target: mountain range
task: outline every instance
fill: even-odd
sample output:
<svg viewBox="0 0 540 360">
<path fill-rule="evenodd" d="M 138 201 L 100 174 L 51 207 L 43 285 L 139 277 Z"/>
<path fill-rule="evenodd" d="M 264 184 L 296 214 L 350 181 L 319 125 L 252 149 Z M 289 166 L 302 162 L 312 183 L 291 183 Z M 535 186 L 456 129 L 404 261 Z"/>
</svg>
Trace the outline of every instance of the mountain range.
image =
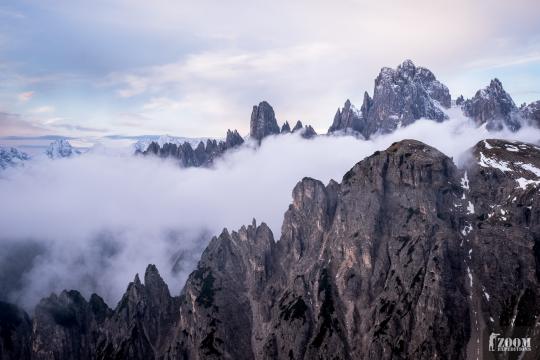
<svg viewBox="0 0 540 360">
<path fill-rule="evenodd" d="M 516 131 L 525 126 L 540 127 L 540 100 L 535 102 L 517 107 L 498 79 L 493 79 L 487 87 L 478 91 L 471 99 L 464 99 L 462 95 L 452 101 L 448 86 L 441 83 L 429 69 L 415 65 L 411 60 L 406 60 L 395 69 L 384 67 L 376 78 L 372 97 L 365 91 L 362 105 L 358 108 L 348 100 L 337 111 L 326 135 L 351 135 L 364 139 L 369 139 L 382 134 L 389 134 L 400 128 L 405 127 L 420 119 L 426 119 L 438 122 L 448 120 L 447 111 L 452 108 L 460 108 L 461 112 L 478 126 L 483 126 L 490 131 L 499 131 L 505 128 Z M 245 137 L 241 136 L 237 130 L 228 130 L 223 139 L 174 137 L 167 135 L 138 137 L 133 149 L 136 155 L 153 156 L 172 159 L 183 167 L 207 167 L 226 152 L 244 145 L 259 144 L 267 137 L 298 132 L 303 138 L 308 139 L 319 136 L 313 127 L 298 120 L 292 128 L 287 120 L 279 127 L 273 107 L 266 100 L 253 107 L 250 119 L 250 133 Z M 50 144 L 45 153 L 51 159 L 81 154 L 81 150 L 72 147 L 67 139 L 57 139 Z M 3 148 L 0 163 L 0 168 L 4 169 L 12 166 L 7 154 L 15 151 L 22 154 L 19 149 Z M 26 153 L 20 158 L 14 152 L 10 159 L 18 159 L 16 164 L 20 165 L 30 158 Z"/>
<path fill-rule="evenodd" d="M 368 139 L 378 135 L 391 133 L 399 128 L 407 126 L 420 119 L 425 119 L 441 122 L 449 119 L 446 112 L 452 107 L 460 108 L 464 116 L 468 117 L 478 126 L 484 126 L 490 131 L 497 131 L 507 128 L 514 132 L 526 125 L 540 127 L 540 100 L 518 108 L 498 79 L 493 79 L 485 89 L 478 90 L 473 98 L 465 100 L 462 95 L 453 101 L 447 86 L 441 83 L 429 69 L 415 65 L 411 60 L 406 60 L 395 69 L 384 67 L 376 78 L 372 97 L 365 91 L 362 105 L 358 109 L 348 100 L 338 109 L 326 135 L 353 135 L 364 139 Z M 218 142 L 214 140 L 200 141 L 195 147 L 192 142 L 160 144 L 156 142 L 152 143 L 145 149 L 139 148 L 136 153 L 174 159 L 183 167 L 200 166 L 209 166 L 215 158 L 227 151 L 244 144 L 244 139 L 235 131 L 228 130 L 226 140 Z M 292 131 L 287 121 L 279 128 L 273 108 L 268 102 L 264 101 L 253 107 L 250 122 L 250 132 L 247 138 L 260 144 L 263 139 L 269 136 L 299 131 L 304 138 L 312 138 L 318 135 L 310 125 L 304 126 L 301 121 L 297 122 Z"/>
<path fill-rule="evenodd" d="M 540 352 L 540 146 L 533 144 L 495 139 L 482 140 L 465 152 L 471 156 L 459 168 L 452 159 L 435 148 L 409 138 L 360 160 L 338 181 L 326 183 L 306 176 L 295 185 L 279 234 L 254 219 L 251 224 L 232 231 L 226 229 L 211 239 L 179 294 L 172 294 L 155 265 L 149 264 L 143 277 L 137 274 L 116 306 L 111 307 L 96 293 L 87 298 L 74 288 L 42 299 L 31 314 L 11 303 L 0 301 L 0 359 L 46 360 L 53 359 L 376 359 L 537 359 Z M 273 108 L 265 101 L 252 108 L 249 137 L 244 138 L 235 130 L 228 130 L 224 140 L 201 139 L 195 147 L 191 141 L 166 138 L 136 147 L 136 155 L 172 158 L 184 167 L 211 166 L 216 158 L 243 146 L 259 146 L 265 138 L 293 132 L 305 138 L 350 134 L 366 140 L 425 119 L 441 122 L 448 119 L 446 109 L 457 107 L 478 126 L 494 131 L 540 125 L 540 102 L 517 107 L 496 78 L 470 99 L 451 99 L 448 89 L 430 71 L 406 61 L 395 69 L 383 68 L 376 80 L 372 99 L 366 92 L 359 111 L 348 99 L 338 111 L 326 135 L 317 135 L 313 128 L 298 122 L 292 129 L 288 121 L 279 126 Z M 520 352 L 492 352 L 489 347 L 491 333 L 504 338 L 530 339 L 532 350 Z M 51 159 L 77 153 L 66 140 L 50 146 Z M 14 164 L 25 156 L 14 151 L 0 153 L 0 160 Z"/>
</svg>

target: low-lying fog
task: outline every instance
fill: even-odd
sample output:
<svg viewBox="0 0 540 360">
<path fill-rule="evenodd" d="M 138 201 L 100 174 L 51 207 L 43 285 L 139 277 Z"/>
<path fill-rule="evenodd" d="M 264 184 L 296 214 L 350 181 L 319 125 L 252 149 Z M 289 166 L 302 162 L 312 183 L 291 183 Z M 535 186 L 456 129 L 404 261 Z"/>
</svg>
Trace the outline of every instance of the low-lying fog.
<svg viewBox="0 0 540 360">
<path fill-rule="evenodd" d="M 137 272 L 143 274 L 148 263 L 155 263 L 174 294 L 179 294 L 187 276 L 193 270 L 205 244 L 225 227 L 232 230 L 251 222 L 252 218 L 268 223 L 278 239 L 283 215 L 291 199 L 291 192 L 295 184 L 306 175 L 327 183 L 331 178 L 341 181 L 342 175 L 357 162 L 377 150 L 383 150 L 393 142 L 408 138 L 424 141 L 457 160 L 466 149 L 485 138 L 503 138 L 534 142 L 540 140 L 540 130 L 527 128 L 515 133 L 507 132 L 489 133 L 484 129 L 475 127 L 467 120 L 457 116 L 451 120 L 441 123 L 423 120 L 393 133 L 368 141 L 347 137 L 322 136 L 307 141 L 294 134 L 267 138 L 258 150 L 248 147 L 227 154 L 210 169 L 181 169 L 172 162 L 101 151 L 91 151 L 79 157 L 60 160 L 32 160 L 24 168 L 7 170 L 0 174 L 0 299 L 17 303 L 30 310 L 43 297 L 66 288 L 79 290 L 86 296 L 97 291 L 113 308 Z"/>
</svg>

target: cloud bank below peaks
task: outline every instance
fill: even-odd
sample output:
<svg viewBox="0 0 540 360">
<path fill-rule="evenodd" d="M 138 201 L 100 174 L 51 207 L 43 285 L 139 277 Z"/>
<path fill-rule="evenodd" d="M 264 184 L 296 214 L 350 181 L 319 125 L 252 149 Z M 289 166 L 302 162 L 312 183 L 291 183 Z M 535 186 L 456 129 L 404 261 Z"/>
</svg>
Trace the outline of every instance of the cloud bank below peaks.
<svg viewBox="0 0 540 360">
<path fill-rule="evenodd" d="M 0 246 L 4 250 L 0 258 L 0 299 L 16 302 L 31 309 L 41 297 L 66 289 L 78 289 L 86 296 L 95 291 L 114 307 L 136 272 L 142 273 L 148 263 L 156 264 L 174 294 L 178 294 L 208 241 L 225 227 L 234 230 L 254 219 L 268 223 L 278 240 L 283 215 L 291 199 L 291 192 L 295 184 L 305 176 L 316 178 L 326 183 L 331 179 L 339 180 L 354 164 L 378 150 L 383 150 L 394 142 L 408 138 L 417 139 L 437 148 L 458 161 L 465 150 L 481 140 L 494 137 L 536 143 L 540 138 L 540 129 L 524 128 L 515 133 L 508 131 L 489 133 L 483 128 L 476 128 L 469 120 L 450 110 L 451 120 L 439 123 L 429 120 L 420 120 L 391 134 L 378 136 L 368 141 L 346 136 L 321 136 L 306 141 L 296 134 L 275 136 L 265 139 L 259 149 L 247 146 L 228 153 L 210 168 L 180 168 L 171 161 L 98 151 L 70 159 L 33 161 L 23 168 L 5 171 L 0 177 Z"/>
</svg>

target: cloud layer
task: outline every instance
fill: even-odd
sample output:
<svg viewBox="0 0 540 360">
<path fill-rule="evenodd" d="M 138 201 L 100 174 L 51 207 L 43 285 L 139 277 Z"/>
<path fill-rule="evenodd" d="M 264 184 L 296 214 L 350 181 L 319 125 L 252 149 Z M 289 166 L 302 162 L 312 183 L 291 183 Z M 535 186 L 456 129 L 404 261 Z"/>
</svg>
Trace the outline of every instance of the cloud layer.
<svg viewBox="0 0 540 360">
<path fill-rule="evenodd" d="M 492 134 L 481 128 L 476 128 L 466 119 L 451 113 L 452 119 L 442 123 L 424 120 L 385 136 L 366 141 L 348 137 L 321 136 L 311 140 L 305 140 L 294 134 L 267 138 L 259 149 L 248 147 L 229 153 L 211 169 L 181 169 L 172 162 L 101 151 L 95 151 L 76 158 L 55 161 L 37 160 L 25 168 L 4 172 L 0 181 L 0 247 L 4 250 L 0 256 L 0 297 L 32 308 L 39 298 L 66 288 L 80 289 L 87 296 L 95 290 L 113 307 L 135 274 L 143 272 L 148 263 L 155 263 L 175 294 L 179 293 L 186 277 L 193 268 L 207 242 L 224 227 L 236 229 L 254 219 L 268 223 L 278 238 L 283 215 L 290 201 L 292 188 L 304 176 L 314 177 L 326 183 L 331 179 L 339 180 L 357 162 L 377 150 L 383 150 L 393 142 L 407 138 L 415 138 L 438 148 L 458 162 L 463 151 L 482 139 L 493 137 L 519 139 L 528 142 L 537 142 L 540 138 L 540 130 L 526 128 L 517 133 L 503 132 Z"/>
</svg>

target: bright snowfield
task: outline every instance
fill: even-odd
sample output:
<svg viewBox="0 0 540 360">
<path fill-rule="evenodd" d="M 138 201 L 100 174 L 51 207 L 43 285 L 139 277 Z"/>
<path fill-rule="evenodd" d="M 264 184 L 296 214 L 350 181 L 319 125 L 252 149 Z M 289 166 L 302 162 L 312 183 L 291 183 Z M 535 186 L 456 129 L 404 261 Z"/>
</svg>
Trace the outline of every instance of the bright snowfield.
<svg viewBox="0 0 540 360">
<path fill-rule="evenodd" d="M 505 131 L 490 133 L 483 128 L 477 128 L 456 109 L 449 109 L 450 120 L 440 123 L 429 120 L 420 120 L 391 134 L 366 141 L 347 136 L 320 136 L 311 140 L 303 140 L 297 134 L 268 137 L 257 150 L 247 146 L 228 153 L 210 169 L 196 168 L 182 169 L 171 162 L 149 157 L 136 157 L 126 152 L 116 152 L 102 146 L 76 157 L 54 160 L 43 158 L 30 160 L 24 167 L 9 169 L 0 173 L 0 247 L 0 282 L 10 293 L 10 301 L 22 304 L 30 310 L 40 298 L 63 289 L 79 289 L 86 297 L 92 292 L 100 293 L 113 308 L 136 272 L 143 273 L 148 263 L 155 263 L 174 294 L 178 293 L 210 238 L 226 227 L 233 231 L 255 219 L 269 224 L 278 237 L 283 216 L 291 200 L 291 190 L 304 175 L 316 178 L 326 183 L 332 178 L 338 180 L 357 162 L 396 141 L 409 138 L 417 139 L 437 148 L 453 158 L 458 164 L 468 160 L 464 152 L 482 139 L 491 138 L 513 139 L 536 144 L 540 138 L 540 129 L 524 128 L 516 133 Z M 13 264 L 8 260 L 15 254 L 24 260 Z"/>
</svg>

